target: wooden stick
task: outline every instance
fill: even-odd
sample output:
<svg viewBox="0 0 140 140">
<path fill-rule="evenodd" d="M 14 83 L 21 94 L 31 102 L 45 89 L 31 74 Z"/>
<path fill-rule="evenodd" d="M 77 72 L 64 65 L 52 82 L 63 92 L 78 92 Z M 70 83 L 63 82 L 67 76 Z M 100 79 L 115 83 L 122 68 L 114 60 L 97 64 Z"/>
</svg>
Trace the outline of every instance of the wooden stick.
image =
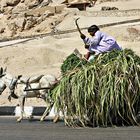
<svg viewBox="0 0 140 140">
<path fill-rule="evenodd" d="M 45 87 L 41 88 L 34 88 L 28 89 L 24 89 L 24 91 L 31 91 L 42 90 L 47 89 L 51 89 L 53 87 Z"/>
<path fill-rule="evenodd" d="M 78 22 L 78 20 L 81 18 L 77 18 L 75 21 L 75 23 L 80 34 L 81 36 L 82 33 L 79 27 Z"/>
</svg>

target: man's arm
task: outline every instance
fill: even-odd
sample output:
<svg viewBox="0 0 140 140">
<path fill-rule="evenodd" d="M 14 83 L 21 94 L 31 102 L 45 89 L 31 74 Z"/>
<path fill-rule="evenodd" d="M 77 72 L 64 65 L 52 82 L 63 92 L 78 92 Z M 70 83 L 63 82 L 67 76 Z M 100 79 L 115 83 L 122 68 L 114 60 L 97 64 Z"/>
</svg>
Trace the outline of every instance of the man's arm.
<svg viewBox="0 0 140 140">
<path fill-rule="evenodd" d="M 85 37 L 85 39 L 83 39 L 84 43 L 90 45 L 91 46 L 95 46 L 99 44 L 101 39 L 101 34 L 102 33 L 98 32 L 94 34 L 96 35 L 95 36 L 91 38 Z"/>
</svg>

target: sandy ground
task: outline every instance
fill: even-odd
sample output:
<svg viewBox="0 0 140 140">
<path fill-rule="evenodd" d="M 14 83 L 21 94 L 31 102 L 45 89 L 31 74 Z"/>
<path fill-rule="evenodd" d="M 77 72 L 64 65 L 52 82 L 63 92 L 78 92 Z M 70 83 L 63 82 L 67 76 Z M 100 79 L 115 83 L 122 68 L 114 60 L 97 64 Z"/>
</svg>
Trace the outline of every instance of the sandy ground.
<svg viewBox="0 0 140 140">
<path fill-rule="evenodd" d="M 44 74 L 52 74 L 57 77 L 61 76 L 60 66 L 68 55 L 72 53 L 76 47 L 82 54 L 87 53 L 83 46 L 85 46 L 79 36 L 78 32 L 70 33 L 61 35 L 47 36 L 42 38 L 38 38 L 31 40 L 19 43 L 16 41 L 14 45 L 14 42 L 0 42 L 0 61 L 1 67 L 7 67 L 7 72 L 15 76 L 21 74 L 28 77 L 30 76 Z M 140 56 L 140 23 L 136 23 L 134 24 L 128 24 L 122 25 L 103 28 L 101 30 L 115 37 L 118 43 L 124 48 L 130 48 L 134 50 Z M 91 17 L 93 15 L 87 16 L 84 11 L 83 16 L 81 12 L 79 21 L 80 27 L 85 27 L 89 26 L 94 23 L 98 25 L 115 22 L 139 18 L 138 15 L 129 16 L 113 17 L 107 16 L 109 17 Z M 123 1 L 123 5 L 121 1 L 115 2 L 109 2 L 103 3 L 110 6 L 115 6 L 123 10 L 132 9 L 137 9 L 139 4 L 139 0 L 129 0 L 127 1 Z M 78 16 L 76 15 L 74 16 L 68 17 L 61 23 L 57 27 L 58 30 L 67 30 L 75 28 L 74 19 Z M 18 101 L 13 99 L 10 103 L 7 99 L 8 95 L 7 89 L 0 97 L 0 106 L 14 105 L 18 104 Z M 40 106 L 46 104 L 42 100 L 38 99 L 27 99 L 27 105 Z M 104 4 L 99 4 L 97 3 L 94 10 L 98 10 Z M 87 30 L 82 31 L 88 36 Z"/>
</svg>

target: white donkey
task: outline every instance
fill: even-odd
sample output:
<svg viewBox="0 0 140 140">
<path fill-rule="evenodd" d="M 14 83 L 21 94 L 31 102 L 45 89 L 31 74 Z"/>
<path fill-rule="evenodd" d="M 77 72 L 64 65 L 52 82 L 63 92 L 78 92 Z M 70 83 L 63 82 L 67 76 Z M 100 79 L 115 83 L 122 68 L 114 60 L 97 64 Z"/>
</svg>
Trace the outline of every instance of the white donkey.
<svg viewBox="0 0 140 140">
<path fill-rule="evenodd" d="M 10 94 L 8 98 L 10 101 L 11 97 L 12 97 L 16 99 L 19 99 L 19 103 L 21 110 L 21 114 L 17 120 L 17 122 L 20 122 L 23 118 L 24 114 L 24 110 L 25 98 L 32 98 L 34 97 L 41 98 L 47 103 L 47 107 L 40 120 L 43 121 L 45 118 L 49 113 L 52 108 L 53 104 L 49 95 L 49 89 L 53 88 L 53 87 L 58 81 L 55 76 L 51 75 L 43 75 L 27 78 L 29 79 L 23 79 L 21 75 L 20 75 L 17 77 L 12 77 L 10 74 L 6 73 L 6 68 L 4 71 L 2 67 L 0 70 L 0 95 L 8 85 Z M 15 94 L 15 88 L 21 87 L 20 88 L 20 94 L 19 96 Z M 53 120 L 55 123 L 58 119 L 59 117 L 57 113 Z M 20 84 L 21 86 L 18 85 Z"/>
</svg>

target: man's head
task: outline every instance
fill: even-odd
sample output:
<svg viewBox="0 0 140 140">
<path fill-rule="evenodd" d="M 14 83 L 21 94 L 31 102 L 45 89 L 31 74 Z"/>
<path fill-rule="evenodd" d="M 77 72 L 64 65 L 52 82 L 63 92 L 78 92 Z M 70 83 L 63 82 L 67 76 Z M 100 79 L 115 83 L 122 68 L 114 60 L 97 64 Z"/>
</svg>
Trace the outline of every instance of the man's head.
<svg viewBox="0 0 140 140">
<path fill-rule="evenodd" d="M 88 30 L 89 34 L 92 36 L 96 35 L 95 34 L 99 29 L 100 28 L 96 25 L 93 25 L 89 27 Z"/>
</svg>

